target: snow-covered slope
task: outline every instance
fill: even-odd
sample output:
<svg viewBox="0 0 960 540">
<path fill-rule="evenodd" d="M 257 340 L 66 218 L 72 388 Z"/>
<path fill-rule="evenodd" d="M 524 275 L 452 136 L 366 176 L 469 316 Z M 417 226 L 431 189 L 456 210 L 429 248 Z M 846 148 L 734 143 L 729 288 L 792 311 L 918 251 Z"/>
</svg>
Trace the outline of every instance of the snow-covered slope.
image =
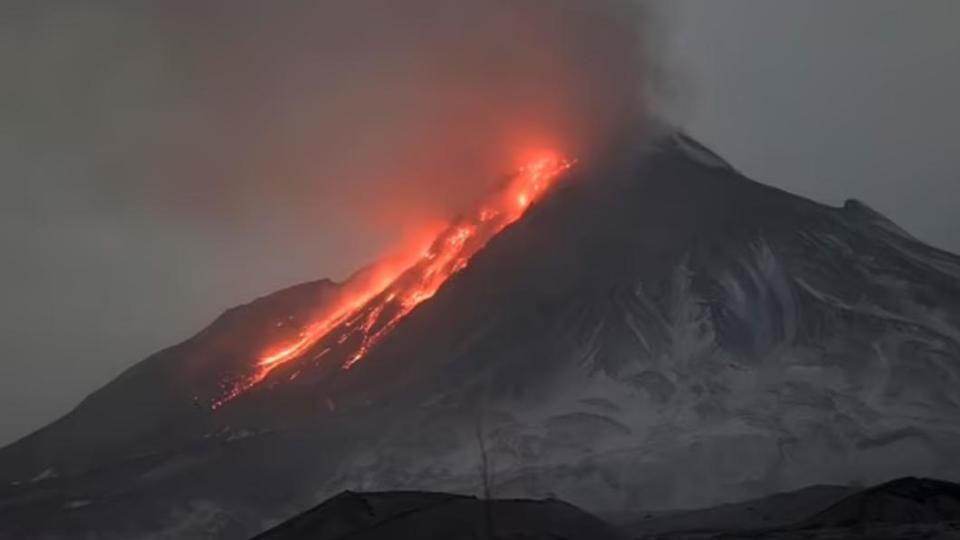
<svg viewBox="0 0 960 540">
<path fill-rule="evenodd" d="M 582 164 L 543 201 L 498 237 L 349 372 L 335 361 L 283 366 L 259 386 L 215 412 L 208 408 L 224 378 L 289 326 L 293 330 L 338 290 L 329 281 L 292 289 L 232 312 L 193 339 L 135 367 L 49 427 L 0 452 L 0 535 L 14 530 L 56 533 L 84 530 L 124 536 L 177 529 L 177 537 L 234 536 L 253 532 L 341 491 L 408 489 L 478 493 L 484 453 L 493 493 L 499 497 L 558 497 L 595 513 L 702 506 L 793 489 L 812 484 L 874 483 L 906 474 L 960 479 L 960 306 L 960 258 L 923 245 L 860 202 L 830 208 L 751 181 L 691 139 L 674 133 L 651 144 L 626 145 L 602 159 Z"/>
</svg>

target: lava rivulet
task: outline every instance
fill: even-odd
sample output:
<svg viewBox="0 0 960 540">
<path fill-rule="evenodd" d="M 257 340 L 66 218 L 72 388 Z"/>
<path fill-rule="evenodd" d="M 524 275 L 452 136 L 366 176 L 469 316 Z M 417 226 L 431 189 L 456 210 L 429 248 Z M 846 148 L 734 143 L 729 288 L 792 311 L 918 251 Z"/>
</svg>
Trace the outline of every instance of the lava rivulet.
<svg viewBox="0 0 960 540">
<path fill-rule="evenodd" d="M 466 267 L 472 257 L 495 236 L 522 216 L 574 162 L 553 156 L 539 158 L 520 168 L 505 188 L 495 193 L 470 213 L 448 225 L 427 248 L 377 265 L 368 277 L 347 283 L 341 299 L 316 320 L 302 329 L 295 342 L 282 344 L 268 351 L 253 364 L 252 373 L 231 385 L 225 395 L 212 405 L 215 409 L 265 380 L 270 373 L 281 366 L 305 357 L 307 353 L 324 346 L 314 358 L 318 360 L 337 350 L 344 369 L 349 369 L 366 356 L 400 321 L 420 304 L 434 296 L 449 278 Z"/>
</svg>

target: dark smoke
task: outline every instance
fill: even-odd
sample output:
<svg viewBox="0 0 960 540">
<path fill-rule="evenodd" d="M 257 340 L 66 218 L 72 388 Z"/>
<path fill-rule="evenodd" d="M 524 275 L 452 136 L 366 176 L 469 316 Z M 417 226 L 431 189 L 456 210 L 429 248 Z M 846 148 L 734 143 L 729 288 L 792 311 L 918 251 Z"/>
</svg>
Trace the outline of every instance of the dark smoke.
<svg viewBox="0 0 960 540">
<path fill-rule="evenodd" d="M 391 230 L 416 218 L 447 213 L 476 195 L 491 180 L 506 172 L 527 149 L 552 148 L 579 155 L 620 125 L 642 113 L 645 9 L 627 0 L 393 0 L 264 2 L 259 1 L 159 2 L 149 9 L 119 2 L 52 9 L 32 8 L 27 14 L 38 34 L 63 30 L 53 18 L 66 18 L 77 36 L 49 36 L 52 41 L 82 38 L 93 51 L 71 53 L 80 64 L 62 66 L 72 71 L 101 70 L 91 108 L 62 112 L 88 121 L 78 134 L 92 147 L 83 152 L 93 171 L 78 171 L 79 190 L 104 207 L 182 213 L 188 218 L 230 228 L 234 221 L 272 223 L 284 237 L 308 241 L 311 231 L 335 227 L 349 235 Z"/>
</svg>

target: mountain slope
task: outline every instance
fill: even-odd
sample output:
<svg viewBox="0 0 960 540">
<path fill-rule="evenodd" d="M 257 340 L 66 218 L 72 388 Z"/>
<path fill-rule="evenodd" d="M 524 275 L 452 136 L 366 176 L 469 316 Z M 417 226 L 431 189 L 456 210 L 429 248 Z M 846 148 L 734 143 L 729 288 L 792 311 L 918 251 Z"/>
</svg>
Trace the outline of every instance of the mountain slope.
<svg viewBox="0 0 960 540">
<path fill-rule="evenodd" d="M 134 366 L 107 385 L 87 398 L 72 412 L 43 429 L 0 451 L 0 478 L 8 482 L 29 479 L 24 474 L 50 468 L 58 474 L 75 474 L 103 464 L 135 455 L 153 453 L 163 448 L 179 446 L 218 428 L 220 423 L 209 417 L 198 397 L 220 391 L 224 373 L 249 358 L 249 350 L 258 350 L 285 333 L 300 320 L 307 320 L 325 303 L 336 296 L 338 285 L 324 280 L 289 288 L 244 306 L 229 310 L 210 326 L 188 341 L 160 352 Z"/>
<path fill-rule="evenodd" d="M 833 505 L 802 523 L 805 528 L 847 527 L 866 524 L 897 525 L 948 522 L 960 523 L 960 484 L 928 479 L 903 478 L 863 491 Z"/>
<path fill-rule="evenodd" d="M 838 502 L 858 492 L 857 488 L 842 486 L 811 486 L 796 491 L 780 493 L 757 499 L 694 510 L 679 510 L 641 516 L 638 520 L 634 515 L 622 528 L 633 538 L 655 537 L 669 534 L 678 535 L 682 533 L 699 534 L 788 528 L 808 519 Z"/>
<path fill-rule="evenodd" d="M 875 482 L 905 475 L 960 477 L 960 324 L 960 258 L 925 246 L 861 203 L 830 208 L 751 181 L 694 141 L 682 135 L 667 135 L 650 144 L 625 144 L 603 159 L 580 165 L 524 217 L 495 238 L 429 300 L 420 305 L 353 369 L 341 370 L 342 357 L 280 366 L 261 384 L 214 411 L 206 405 L 222 394 L 220 384 L 289 323 L 293 332 L 338 289 L 324 281 L 273 296 L 229 314 L 194 339 L 134 368 L 56 423 L 0 452 L 0 527 L 51 532 L 90 530 L 122 534 L 164 530 L 192 515 L 192 530 L 230 538 L 238 530 L 251 533 L 345 489 L 380 490 L 417 489 L 477 493 L 482 450 L 488 455 L 490 479 L 496 496 L 557 497 L 594 512 L 703 506 L 822 483 Z"/>
</svg>

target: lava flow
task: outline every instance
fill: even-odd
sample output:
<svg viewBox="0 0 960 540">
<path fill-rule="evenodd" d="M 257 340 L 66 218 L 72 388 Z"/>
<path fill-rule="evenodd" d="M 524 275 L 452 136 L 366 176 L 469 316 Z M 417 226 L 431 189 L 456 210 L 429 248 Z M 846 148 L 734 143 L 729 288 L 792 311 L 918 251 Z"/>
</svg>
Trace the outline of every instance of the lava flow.
<svg viewBox="0 0 960 540">
<path fill-rule="evenodd" d="M 540 158 L 519 169 L 505 188 L 500 190 L 469 214 L 448 225 L 424 252 L 416 252 L 405 257 L 406 262 L 383 263 L 373 270 L 374 278 L 346 284 L 347 292 L 327 313 L 303 329 L 295 342 L 285 344 L 267 352 L 255 363 L 253 373 L 231 386 L 225 395 L 212 405 L 215 409 L 260 383 L 275 369 L 303 357 L 309 352 L 323 348 L 314 358 L 318 360 L 335 350 L 339 350 L 343 369 L 349 369 L 362 359 L 418 305 L 434 296 L 449 278 L 466 267 L 472 257 L 495 236 L 522 216 L 574 162 L 561 158 L 549 156 Z"/>
</svg>

